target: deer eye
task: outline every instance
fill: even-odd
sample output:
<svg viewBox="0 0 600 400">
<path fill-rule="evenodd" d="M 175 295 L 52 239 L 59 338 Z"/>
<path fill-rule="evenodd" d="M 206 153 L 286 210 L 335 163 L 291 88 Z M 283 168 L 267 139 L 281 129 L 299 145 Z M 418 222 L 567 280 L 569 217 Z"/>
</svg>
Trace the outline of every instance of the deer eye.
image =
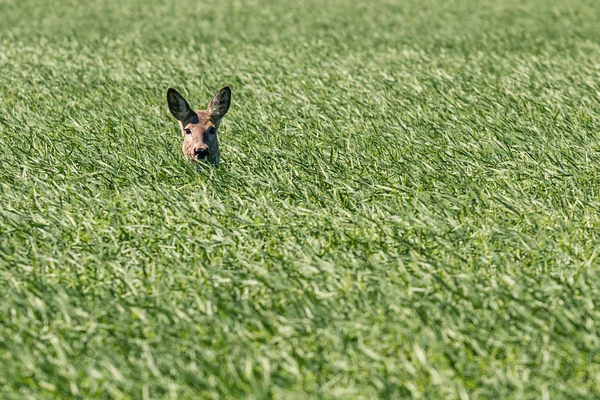
<svg viewBox="0 0 600 400">
<path fill-rule="evenodd" d="M 188 135 L 192 133 L 192 132 L 189 128 L 185 128 L 184 130 L 185 134 L 189 134 Z"/>
</svg>

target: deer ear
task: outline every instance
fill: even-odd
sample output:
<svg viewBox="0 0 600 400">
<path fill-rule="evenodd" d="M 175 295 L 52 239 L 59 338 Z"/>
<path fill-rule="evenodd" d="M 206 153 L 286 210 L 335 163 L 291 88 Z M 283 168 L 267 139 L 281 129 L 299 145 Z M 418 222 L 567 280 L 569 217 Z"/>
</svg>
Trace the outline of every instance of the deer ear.
<svg viewBox="0 0 600 400">
<path fill-rule="evenodd" d="M 167 92 L 167 100 L 170 111 L 174 117 L 178 120 L 182 122 L 186 120 L 186 119 L 192 112 L 191 108 L 186 100 L 173 88 L 169 88 Z"/>
<path fill-rule="evenodd" d="M 208 107 L 208 111 L 214 121 L 220 120 L 227 112 L 229 108 L 231 100 L 231 91 L 229 86 L 225 86 L 217 93 L 211 101 Z"/>
</svg>

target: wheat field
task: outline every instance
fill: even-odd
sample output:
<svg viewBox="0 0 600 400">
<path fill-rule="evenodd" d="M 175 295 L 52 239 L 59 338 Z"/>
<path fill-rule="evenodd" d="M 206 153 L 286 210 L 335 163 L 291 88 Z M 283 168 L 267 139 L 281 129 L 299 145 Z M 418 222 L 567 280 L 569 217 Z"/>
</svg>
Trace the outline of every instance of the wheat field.
<svg viewBox="0 0 600 400">
<path fill-rule="evenodd" d="M 288 1 L 266 0 L 179 1 L 99 0 L 94 2 L 23 0 L 0 0 L 0 397 L 4 399 L 253 399 L 496 398 L 600 398 L 600 308 L 600 10 L 595 1 L 517 0 Z M 168 111 L 166 88 L 175 87 L 196 107 L 203 107 L 224 84 L 232 86 L 232 105 L 220 128 L 221 166 L 196 168 L 182 159 L 180 130 Z"/>
</svg>

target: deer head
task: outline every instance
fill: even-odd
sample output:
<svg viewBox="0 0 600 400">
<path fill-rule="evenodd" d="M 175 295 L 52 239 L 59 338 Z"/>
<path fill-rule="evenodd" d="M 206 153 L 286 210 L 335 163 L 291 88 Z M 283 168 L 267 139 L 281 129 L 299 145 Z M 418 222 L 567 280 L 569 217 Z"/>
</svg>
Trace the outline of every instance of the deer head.
<svg viewBox="0 0 600 400">
<path fill-rule="evenodd" d="M 231 91 L 229 87 L 225 86 L 218 92 L 210 102 L 206 110 L 192 110 L 187 101 L 173 88 L 169 88 L 167 92 L 167 99 L 169 108 L 173 116 L 178 120 L 183 136 L 183 152 L 186 159 L 198 162 L 207 162 L 211 164 L 218 165 L 220 156 L 218 137 L 218 130 L 221 120 L 228 110 L 230 105 L 231 97 Z"/>
</svg>

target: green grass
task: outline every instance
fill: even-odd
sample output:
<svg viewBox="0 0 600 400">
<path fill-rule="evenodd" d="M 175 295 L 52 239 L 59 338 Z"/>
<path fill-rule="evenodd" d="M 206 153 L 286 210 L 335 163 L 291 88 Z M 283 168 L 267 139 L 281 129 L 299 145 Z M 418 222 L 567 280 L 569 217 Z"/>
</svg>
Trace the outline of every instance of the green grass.
<svg viewBox="0 0 600 400">
<path fill-rule="evenodd" d="M 264 0 L 179 1 L 100 0 L 83 5 L 75 1 L 0 0 L 0 395 L 1 399 L 86 398 L 280 398 L 599 398 L 600 394 L 600 10 L 596 1 L 526 0 L 287 1 Z M 199 108 L 225 83 L 233 88 L 233 104 L 220 129 L 222 166 L 197 171 L 182 158 L 180 133 L 166 106 L 166 88 L 175 87 Z"/>
</svg>

